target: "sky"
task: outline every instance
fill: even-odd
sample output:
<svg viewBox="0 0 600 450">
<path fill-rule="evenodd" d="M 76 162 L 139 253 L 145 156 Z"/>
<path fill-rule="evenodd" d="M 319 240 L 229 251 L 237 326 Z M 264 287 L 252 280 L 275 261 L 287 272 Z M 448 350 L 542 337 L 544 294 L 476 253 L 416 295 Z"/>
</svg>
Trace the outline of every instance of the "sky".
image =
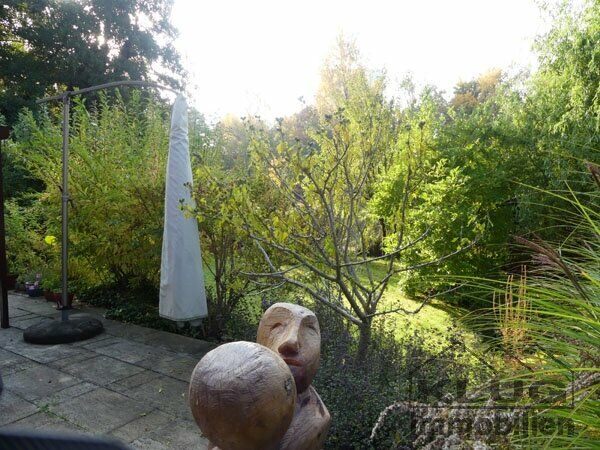
<svg viewBox="0 0 600 450">
<path fill-rule="evenodd" d="M 305 0 L 299 1 L 273 0 L 175 0 L 172 19 L 180 34 L 176 43 L 190 76 L 191 103 L 208 117 L 215 120 L 228 113 L 239 116 L 258 114 L 267 119 L 291 114 L 301 109 L 300 96 L 310 103 L 318 88 L 321 68 L 340 34 L 355 41 L 367 66 L 376 70 L 385 69 L 392 88 L 410 73 L 418 84 L 434 84 L 450 94 L 457 81 L 467 81 L 492 68 L 535 67 L 535 57 L 532 47 L 535 37 L 546 29 L 547 24 L 534 0 L 362 0 Z"/>
</svg>

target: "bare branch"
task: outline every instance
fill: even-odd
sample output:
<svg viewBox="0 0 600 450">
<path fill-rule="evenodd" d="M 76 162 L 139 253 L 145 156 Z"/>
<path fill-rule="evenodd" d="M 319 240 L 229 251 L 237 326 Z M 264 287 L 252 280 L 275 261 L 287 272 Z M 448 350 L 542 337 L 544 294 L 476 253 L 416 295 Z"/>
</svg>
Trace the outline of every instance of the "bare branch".
<svg viewBox="0 0 600 450">
<path fill-rule="evenodd" d="M 370 258 L 360 261 L 351 262 L 342 264 L 342 267 L 344 267 L 364 264 L 383 259 L 386 259 L 396 255 L 409 248 L 415 245 L 426 237 L 429 234 L 430 230 L 428 227 L 425 232 L 418 237 L 418 238 L 404 246 L 390 253 L 381 256 Z"/>
<path fill-rule="evenodd" d="M 379 286 L 383 285 L 385 283 L 394 275 L 399 273 L 404 272 L 410 271 L 429 266 L 438 264 L 443 261 L 463 252 L 469 249 L 475 245 L 479 241 L 479 237 L 471 241 L 468 245 L 434 260 L 417 264 L 399 269 L 394 270 L 388 273 L 380 283 Z"/>
<path fill-rule="evenodd" d="M 411 311 L 401 307 L 395 308 L 391 310 L 382 311 L 371 314 L 366 317 L 373 317 L 381 315 L 385 315 L 400 312 L 407 315 L 414 315 L 419 313 L 431 300 L 435 298 L 455 291 L 459 289 L 465 285 L 461 284 L 442 292 L 437 293 L 432 295 L 428 295 L 425 299 L 422 300 L 420 304 L 416 309 Z"/>
</svg>

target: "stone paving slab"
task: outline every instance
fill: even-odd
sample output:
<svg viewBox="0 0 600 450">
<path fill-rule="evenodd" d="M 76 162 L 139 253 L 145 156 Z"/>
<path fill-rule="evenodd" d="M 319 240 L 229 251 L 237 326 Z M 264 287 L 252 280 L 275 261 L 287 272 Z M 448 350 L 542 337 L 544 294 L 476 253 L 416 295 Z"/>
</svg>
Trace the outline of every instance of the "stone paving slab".
<svg viewBox="0 0 600 450">
<path fill-rule="evenodd" d="M 12 423 L 10 428 L 29 430 L 34 429 L 40 431 L 44 431 L 63 432 L 73 434 L 84 434 L 85 430 L 63 418 L 45 411 L 41 411 L 32 415 L 31 415 Z"/>
<path fill-rule="evenodd" d="M 201 438 L 203 445 L 207 446 L 208 442 L 205 438 L 202 438 L 199 428 L 194 423 L 186 421 L 177 421 L 170 426 L 163 427 L 150 434 L 149 437 L 162 444 L 168 449 L 183 450 L 195 449 L 198 448 L 198 439 Z"/>
<path fill-rule="evenodd" d="M 5 388 L 18 395 L 25 400 L 32 401 L 46 397 L 71 386 L 78 384 L 81 381 L 74 377 L 44 365 L 39 366 L 10 374 L 4 380 Z"/>
<path fill-rule="evenodd" d="M 36 367 L 43 366 L 43 365 L 34 361 L 25 358 L 25 361 L 17 362 L 19 363 L 12 364 L 5 368 L 0 369 L 2 374 L 3 378 L 5 378 L 14 373 L 15 373 Z"/>
<path fill-rule="evenodd" d="M 169 448 L 159 442 L 147 437 L 139 438 L 130 444 L 139 450 L 169 450 Z"/>
<path fill-rule="evenodd" d="M 70 345 L 79 346 L 91 350 L 95 350 L 99 348 L 117 343 L 120 341 L 120 338 L 110 335 L 105 332 L 98 336 L 98 337 L 102 335 L 103 339 L 97 339 L 93 338 L 86 341 L 81 341 Z"/>
<path fill-rule="evenodd" d="M 0 348 L 0 374 L 5 372 L 1 369 L 5 369 L 10 366 L 28 361 L 27 358 L 8 351 L 6 351 Z"/>
<path fill-rule="evenodd" d="M 21 330 L 14 328 L 10 328 L 6 329 L 0 329 L 0 348 L 4 348 L 8 345 L 10 345 L 14 342 L 18 341 L 22 341 L 23 337 L 22 338 L 23 334 Z"/>
<path fill-rule="evenodd" d="M 68 365 L 61 369 L 86 381 L 92 382 L 99 385 L 106 385 L 135 374 L 144 370 L 143 368 L 130 364 L 102 355 L 97 355 L 96 357 Z"/>
<path fill-rule="evenodd" d="M 33 414 L 39 410 L 36 405 L 23 399 L 6 389 L 0 398 L 0 426 L 9 424 L 16 421 Z"/>
<path fill-rule="evenodd" d="M 0 398 L 0 427 L 38 429 L 77 433 L 110 435 L 127 443 L 134 449 L 206 449 L 207 443 L 193 421 L 188 403 L 188 384 L 191 373 L 199 359 L 214 346 L 208 343 L 181 336 L 105 319 L 100 309 L 83 307 L 72 315 L 88 315 L 99 318 L 106 326 L 105 332 L 89 340 L 65 345 L 42 346 L 25 343 L 22 337 L 23 329 L 39 320 L 58 320 L 58 313 L 51 304 L 39 299 L 18 295 L 9 295 L 12 328 L 0 330 L 0 371 L 6 387 Z"/>
<path fill-rule="evenodd" d="M 32 317 L 37 315 L 29 311 L 23 310 L 16 307 L 9 307 L 9 316 L 11 320 L 18 318 L 27 317 Z"/>
<path fill-rule="evenodd" d="M 154 410 L 110 432 L 110 435 L 124 442 L 132 442 L 145 436 L 155 435 L 157 430 L 161 430 L 168 427 L 174 427 L 178 420 L 174 417 L 157 410 Z"/>
<path fill-rule="evenodd" d="M 24 296 L 19 296 L 25 300 L 18 303 L 17 308 L 40 316 L 45 316 L 54 317 L 58 316 L 58 311 L 56 310 L 55 303 L 46 301 L 42 298 L 32 298 Z"/>
<path fill-rule="evenodd" d="M 151 411 L 153 407 L 149 405 L 145 405 L 121 394 L 103 388 L 99 388 L 92 391 L 50 407 L 51 413 L 56 414 L 77 425 L 87 431 L 94 433 L 107 433 L 132 421 Z"/>
<path fill-rule="evenodd" d="M 39 324 L 43 322 L 48 322 L 52 320 L 47 317 L 43 316 L 39 316 L 34 314 L 35 315 L 22 316 L 18 317 L 14 320 L 11 321 L 10 326 L 16 328 L 20 328 L 18 329 L 24 330 L 34 325 Z"/>
<path fill-rule="evenodd" d="M 209 351 L 213 349 L 215 345 L 208 342 L 184 336 L 162 331 L 156 331 L 153 333 L 145 337 L 143 341 L 145 344 L 152 345 L 178 353 L 186 353 L 192 355 L 201 357 Z"/>
<path fill-rule="evenodd" d="M 111 389 L 121 393 L 125 393 L 134 388 L 141 385 L 149 382 L 161 376 L 160 374 L 149 370 L 143 370 L 145 371 L 136 374 L 130 377 L 123 379 L 111 384 L 110 387 Z"/>
<path fill-rule="evenodd" d="M 200 358 L 189 356 L 185 356 L 174 354 L 170 355 L 166 354 L 161 356 L 152 356 L 137 363 L 140 366 L 159 373 L 165 375 L 169 376 L 188 383 L 192 372 Z"/>
<path fill-rule="evenodd" d="M 169 377 L 161 376 L 148 382 L 132 388 L 128 389 L 124 394 L 139 401 L 150 404 L 164 412 L 169 413 L 178 417 L 189 421 L 193 420 L 189 406 L 188 395 L 189 384 Z M 172 400 L 177 399 L 177 401 Z"/>
<path fill-rule="evenodd" d="M 32 401 L 40 408 L 46 408 L 67 401 L 98 388 L 98 386 L 87 382 L 80 382 L 80 383 L 53 393 L 45 397 Z"/>
<path fill-rule="evenodd" d="M 133 342 L 122 338 L 118 340 L 118 341 L 105 346 L 101 346 L 95 349 L 96 353 L 112 357 L 127 363 L 136 363 L 156 355 L 159 356 L 165 353 L 159 351 L 154 347 L 137 342 Z"/>
<path fill-rule="evenodd" d="M 77 349 L 66 345 L 38 345 L 26 343 L 23 339 L 21 331 L 19 331 L 19 336 L 18 340 L 12 340 L 3 345 L 0 342 L 0 346 L 4 349 L 20 355 L 37 362 L 42 363 L 49 363 L 49 362 L 77 355 L 78 353 Z M 7 330 L 1 330 L 0 334 L 4 333 Z"/>
<path fill-rule="evenodd" d="M 65 358 L 58 359 L 47 363 L 47 365 L 54 368 L 61 369 L 72 364 L 85 361 L 93 358 L 99 355 L 94 352 L 83 348 L 77 349 L 77 353 L 72 355 Z"/>
<path fill-rule="evenodd" d="M 198 441 L 200 434 L 199 430 L 194 423 L 185 421 L 175 420 L 171 417 L 159 411 L 154 411 L 146 416 L 136 420 L 110 433 L 116 438 L 128 442 L 140 449 L 165 449 L 186 450 L 198 448 Z M 202 437 L 204 445 L 208 444 Z"/>
<path fill-rule="evenodd" d="M 156 330 L 154 330 L 136 325 L 123 323 L 108 319 L 104 319 L 103 323 L 106 333 L 110 334 L 110 335 L 128 339 L 129 340 L 145 342 L 145 337 L 156 332 Z"/>
</svg>

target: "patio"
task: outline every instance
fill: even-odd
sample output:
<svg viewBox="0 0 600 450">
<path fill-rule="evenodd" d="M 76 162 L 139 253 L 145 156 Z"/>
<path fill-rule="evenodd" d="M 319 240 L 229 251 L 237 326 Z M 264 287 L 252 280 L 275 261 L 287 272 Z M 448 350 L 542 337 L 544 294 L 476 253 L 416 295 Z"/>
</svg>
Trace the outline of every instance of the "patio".
<svg viewBox="0 0 600 450">
<path fill-rule="evenodd" d="M 9 297 L 11 329 L 0 329 L 0 370 L 4 383 L 4 390 L 0 396 L 0 427 L 21 428 L 101 435 L 116 438 L 138 449 L 205 449 L 207 442 L 202 436 L 191 415 L 188 404 L 188 384 L 191 372 L 200 358 L 213 347 L 209 343 L 165 332 L 105 319 L 101 309 L 82 307 L 72 314 L 89 314 L 101 319 L 106 330 L 101 335 L 86 341 L 64 345 L 42 346 L 25 343 L 22 337 L 22 330 L 43 320 L 58 317 L 52 304 L 44 300 L 11 293 Z"/>
</svg>

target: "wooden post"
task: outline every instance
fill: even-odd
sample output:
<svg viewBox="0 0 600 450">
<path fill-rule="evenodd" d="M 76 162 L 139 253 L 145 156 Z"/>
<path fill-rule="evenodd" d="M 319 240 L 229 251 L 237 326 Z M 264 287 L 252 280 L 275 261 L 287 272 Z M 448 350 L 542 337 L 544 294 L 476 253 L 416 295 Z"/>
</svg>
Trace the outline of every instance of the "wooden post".
<svg viewBox="0 0 600 450">
<path fill-rule="evenodd" d="M 0 301 L 1 305 L 0 312 L 0 328 L 9 328 L 9 314 L 7 288 L 7 264 L 6 251 L 5 234 L 4 211 L 4 195 L 2 153 L 2 141 L 9 138 L 9 127 L 5 126 L 0 126 L 0 292 Z"/>
</svg>

